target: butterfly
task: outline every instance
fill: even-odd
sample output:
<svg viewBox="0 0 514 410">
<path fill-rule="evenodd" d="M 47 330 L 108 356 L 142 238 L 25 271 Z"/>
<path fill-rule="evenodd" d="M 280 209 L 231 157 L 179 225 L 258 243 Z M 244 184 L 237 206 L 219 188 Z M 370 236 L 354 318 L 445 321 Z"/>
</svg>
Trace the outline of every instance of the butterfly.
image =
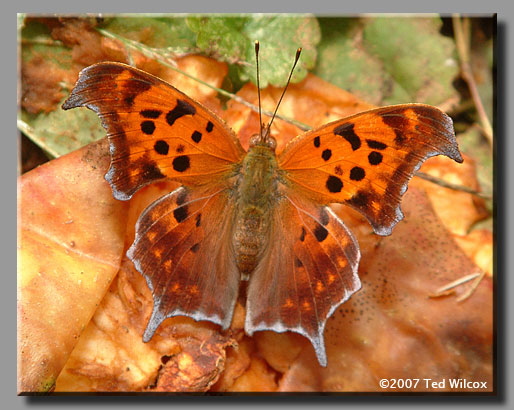
<svg viewBox="0 0 514 410">
<path fill-rule="evenodd" d="M 246 296 L 245 332 L 250 335 L 257 331 L 296 332 L 309 339 L 322 366 L 328 365 L 323 334 L 327 320 L 337 308 L 362 286 L 357 272 L 361 253 L 355 237 L 328 205 L 332 203 L 346 204 L 363 214 L 378 235 L 389 235 L 394 225 L 403 218 L 399 204 L 409 181 L 425 159 L 442 154 L 462 163 L 451 119 L 436 107 L 420 104 L 393 105 L 364 112 L 326 124 L 296 137 L 277 156 L 275 139 L 269 134 L 269 126 L 251 138 L 248 151 L 244 150 L 235 134 L 218 116 L 171 85 L 143 71 L 121 63 L 103 62 L 84 68 L 63 109 L 86 107 L 99 114 L 110 144 L 111 164 L 105 176 L 117 200 L 129 200 L 142 186 L 165 179 L 181 182 L 182 186 L 157 200 L 146 208 L 137 221 L 135 240 L 126 253 L 146 280 L 153 295 L 153 310 L 142 338 L 148 342 L 164 319 L 179 315 L 213 322 L 226 329 L 230 326 L 236 299 Z"/>
</svg>

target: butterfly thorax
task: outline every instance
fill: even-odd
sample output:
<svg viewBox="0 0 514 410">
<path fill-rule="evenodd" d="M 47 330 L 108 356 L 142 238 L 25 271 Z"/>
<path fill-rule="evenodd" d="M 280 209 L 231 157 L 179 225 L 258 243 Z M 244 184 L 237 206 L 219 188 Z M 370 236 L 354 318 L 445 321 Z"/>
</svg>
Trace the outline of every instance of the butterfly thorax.
<svg viewBox="0 0 514 410">
<path fill-rule="evenodd" d="M 278 167 L 274 149 L 275 145 L 273 140 L 269 143 L 264 142 L 250 145 L 249 151 L 243 161 L 238 189 L 238 195 L 236 217 L 233 242 L 238 267 L 243 280 L 247 280 L 251 272 L 255 269 L 268 236 L 271 219 L 272 204 L 276 202 L 277 190 L 277 171 Z"/>
</svg>

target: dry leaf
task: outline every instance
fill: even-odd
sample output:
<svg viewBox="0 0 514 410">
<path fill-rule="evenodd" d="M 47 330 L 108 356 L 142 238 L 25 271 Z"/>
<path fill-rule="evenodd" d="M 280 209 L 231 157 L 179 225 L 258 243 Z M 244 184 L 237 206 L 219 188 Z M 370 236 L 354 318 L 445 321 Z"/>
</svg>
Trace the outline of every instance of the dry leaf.
<svg viewBox="0 0 514 410">
<path fill-rule="evenodd" d="M 124 214 L 128 204 L 114 200 L 103 178 L 105 168 L 108 164 L 108 145 L 102 141 L 39 167 L 21 177 L 18 184 L 19 233 L 18 242 L 18 392 L 45 391 L 51 388 L 83 331 L 118 271 L 123 249 L 125 225 L 118 216 Z"/>
</svg>

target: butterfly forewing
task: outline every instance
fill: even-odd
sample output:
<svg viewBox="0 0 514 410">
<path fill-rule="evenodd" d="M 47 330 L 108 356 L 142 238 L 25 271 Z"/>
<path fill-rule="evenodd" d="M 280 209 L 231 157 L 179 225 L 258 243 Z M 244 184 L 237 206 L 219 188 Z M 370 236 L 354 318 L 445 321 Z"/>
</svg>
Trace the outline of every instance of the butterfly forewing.
<svg viewBox="0 0 514 410">
<path fill-rule="evenodd" d="M 77 83 L 70 96 L 63 105 L 64 109 L 85 106 L 95 111 L 100 117 L 109 137 L 111 156 L 111 166 L 106 176 L 117 199 L 128 199 L 142 186 L 163 178 L 169 178 L 191 185 L 203 184 L 231 172 L 244 155 L 244 151 L 234 134 L 220 119 L 195 101 L 165 82 L 145 72 L 120 63 L 99 63 L 82 70 Z"/>
<path fill-rule="evenodd" d="M 221 187 L 212 187 L 208 190 L 196 190 L 192 192 L 185 187 L 181 187 L 151 204 L 139 218 L 136 228 L 136 239 L 126 255 L 134 262 L 136 269 L 145 277 L 154 297 L 153 313 L 144 335 L 144 340 L 148 341 L 162 321 L 169 316 L 186 315 L 197 320 L 209 320 L 226 328 L 230 325 L 239 285 L 239 275 L 231 243 L 232 214 L 229 205 L 229 192 Z"/>
<path fill-rule="evenodd" d="M 328 207 L 319 206 L 292 193 L 290 196 L 281 200 L 274 212 L 271 236 L 269 243 L 258 266 L 251 276 L 248 289 L 245 331 L 250 334 L 260 330 L 272 330 L 277 332 L 294 331 L 307 337 L 313 345 L 319 361 L 323 366 L 327 364 L 323 333 L 326 321 L 336 308 L 360 288 L 360 282 L 357 272 L 360 254 L 357 242 L 351 233 L 333 212 Z"/>
<path fill-rule="evenodd" d="M 451 119 L 437 108 L 420 104 L 410 104 L 385 107 L 361 113 L 326 125 L 302 135 L 291 141 L 279 157 L 279 164 L 286 172 L 286 177 L 294 187 L 316 202 L 323 204 L 335 202 L 348 204 L 361 212 L 371 223 L 376 233 L 384 235 L 390 234 L 392 227 L 403 217 L 400 207 L 401 197 L 406 190 L 408 182 L 425 159 L 435 155 L 445 155 L 457 161 L 462 162 L 455 138 Z"/>
</svg>

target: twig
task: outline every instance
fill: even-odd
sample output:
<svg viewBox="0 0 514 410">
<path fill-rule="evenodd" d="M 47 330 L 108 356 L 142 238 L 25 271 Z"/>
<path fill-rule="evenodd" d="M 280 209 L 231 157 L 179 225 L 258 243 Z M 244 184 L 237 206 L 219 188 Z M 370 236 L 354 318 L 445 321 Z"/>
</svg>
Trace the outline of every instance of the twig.
<svg viewBox="0 0 514 410">
<path fill-rule="evenodd" d="M 441 186 L 447 188 L 451 189 L 465 192 L 480 197 L 484 199 L 492 199 L 491 195 L 488 195 L 468 187 L 457 184 L 450 183 L 441 179 L 422 172 L 418 172 L 414 175 L 423 179 Z"/>
<path fill-rule="evenodd" d="M 493 131 L 491 125 L 484 108 L 474 79 L 470 64 L 469 47 L 469 39 L 464 34 L 464 28 L 459 14 L 454 14 L 452 18 L 455 36 L 457 51 L 459 58 L 460 66 L 462 77 L 468 85 L 471 95 L 475 105 L 484 134 L 492 146 L 493 141 Z"/>
<path fill-rule="evenodd" d="M 481 272 L 473 273 L 460 278 L 439 288 L 433 293 L 428 295 L 431 298 L 435 298 L 443 296 L 447 296 L 455 292 L 455 288 L 468 282 L 472 280 L 475 280 L 469 289 L 457 298 L 457 302 L 461 302 L 465 300 L 470 297 L 487 272 L 483 271 Z"/>
<path fill-rule="evenodd" d="M 141 43 L 118 36 L 104 29 L 97 29 L 99 32 L 107 37 L 121 41 L 126 46 L 137 50 L 143 54 L 154 59 L 165 66 L 214 90 L 220 94 L 232 99 L 248 107 L 258 113 L 259 111 L 258 107 L 242 98 L 234 94 L 214 86 L 195 77 L 180 69 L 175 65 L 171 63 L 157 52 L 150 48 L 145 46 Z M 298 121 L 277 114 L 276 117 L 284 121 L 296 126 L 303 131 L 307 131 L 311 129 L 309 126 Z M 272 117 L 273 113 L 270 111 L 263 110 L 262 114 Z"/>
</svg>

